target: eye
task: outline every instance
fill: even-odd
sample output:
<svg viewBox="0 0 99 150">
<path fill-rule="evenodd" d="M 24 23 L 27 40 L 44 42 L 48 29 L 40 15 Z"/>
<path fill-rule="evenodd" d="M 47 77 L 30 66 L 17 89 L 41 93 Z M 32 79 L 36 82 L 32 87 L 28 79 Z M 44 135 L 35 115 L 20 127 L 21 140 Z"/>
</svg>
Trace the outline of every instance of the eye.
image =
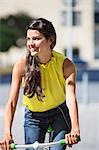
<svg viewBox="0 0 99 150">
<path fill-rule="evenodd" d="M 33 40 L 37 40 L 37 41 L 41 39 L 41 37 L 34 37 Z"/>
<path fill-rule="evenodd" d="M 26 41 L 29 41 L 31 39 L 28 37 L 26 37 Z"/>
<path fill-rule="evenodd" d="M 41 37 L 35 37 L 29 38 L 31 37 L 26 37 L 26 40 L 27 42 L 31 40 L 36 41 L 38 41 L 42 39 Z"/>
</svg>

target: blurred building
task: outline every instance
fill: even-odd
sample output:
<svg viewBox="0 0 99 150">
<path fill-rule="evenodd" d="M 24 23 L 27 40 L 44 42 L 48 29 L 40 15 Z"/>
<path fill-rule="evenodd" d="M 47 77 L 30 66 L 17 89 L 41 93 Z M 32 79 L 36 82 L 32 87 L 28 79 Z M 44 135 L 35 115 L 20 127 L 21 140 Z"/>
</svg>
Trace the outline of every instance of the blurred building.
<svg viewBox="0 0 99 150">
<path fill-rule="evenodd" d="M 48 0 L 50 1 L 44 0 L 30 0 L 26 1 L 22 0 L 9 0 L 11 1 L 4 0 L 0 0 L 0 16 L 5 16 L 12 13 L 13 14 L 17 12 L 26 12 L 30 15 L 34 17 L 44 17 L 52 21 L 56 29 L 57 35 L 57 44 L 55 48 L 56 50 L 61 52 L 65 54 L 69 47 L 71 46 L 72 54 L 75 55 L 88 63 L 90 68 L 98 68 L 99 66 L 99 41 L 98 43 L 99 35 L 99 0 Z M 71 20 L 70 15 L 72 15 L 72 19 Z"/>
</svg>

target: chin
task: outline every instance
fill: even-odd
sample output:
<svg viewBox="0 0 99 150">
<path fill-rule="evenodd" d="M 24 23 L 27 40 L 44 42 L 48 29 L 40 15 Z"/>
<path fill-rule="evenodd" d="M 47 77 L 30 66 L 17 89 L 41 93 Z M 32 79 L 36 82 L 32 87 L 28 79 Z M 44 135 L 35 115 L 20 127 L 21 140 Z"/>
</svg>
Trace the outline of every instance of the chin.
<svg viewBox="0 0 99 150">
<path fill-rule="evenodd" d="M 31 52 L 32 57 L 33 56 L 35 56 L 39 53 L 37 52 Z"/>
</svg>

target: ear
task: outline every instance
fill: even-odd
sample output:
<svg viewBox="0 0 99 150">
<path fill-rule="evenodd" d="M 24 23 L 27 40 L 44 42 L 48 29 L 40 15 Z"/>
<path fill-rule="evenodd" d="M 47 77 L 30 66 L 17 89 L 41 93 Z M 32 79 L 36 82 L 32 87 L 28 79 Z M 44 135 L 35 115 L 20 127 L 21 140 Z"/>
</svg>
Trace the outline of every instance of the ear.
<svg viewBox="0 0 99 150">
<path fill-rule="evenodd" d="M 49 39 L 48 40 L 49 45 L 53 44 L 52 43 L 52 39 L 51 38 Z"/>
</svg>

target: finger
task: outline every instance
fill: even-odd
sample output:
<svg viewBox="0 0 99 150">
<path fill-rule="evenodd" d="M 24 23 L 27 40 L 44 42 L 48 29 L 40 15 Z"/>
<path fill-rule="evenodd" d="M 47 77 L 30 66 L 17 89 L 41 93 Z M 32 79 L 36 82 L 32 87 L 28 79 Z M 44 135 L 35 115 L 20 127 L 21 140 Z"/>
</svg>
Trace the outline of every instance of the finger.
<svg viewBox="0 0 99 150">
<path fill-rule="evenodd" d="M 71 136 L 71 144 L 75 144 L 75 137 L 72 133 Z"/>
<path fill-rule="evenodd" d="M 0 144 L 1 146 L 2 142 L 0 139 Z"/>
<path fill-rule="evenodd" d="M 9 140 L 7 140 L 6 143 L 7 150 L 9 150 Z"/>
<path fill-rule="evenodd" d="M 0 145 L 2 150 L 4 150 L 4 142 L 0 142 L 2 143 Z"/>
<path fill-rule="evenodd" d="M 70 148 L 71 147 L 73 143 L 72 142 L 72 138 L 71 133 L 68 137 L 69 143 Z"/>
<path fill-rule="evenodd" d="M 65 136 L 67 143 L 67 145 L 70 147 L 72 147 L 71 140 L 71 136 L 72 135 L 68 134 Z"/>
<path fill-rule="evenodd" d="M 67 133 L 65 136 L 66 144 L 68 144 L 69 143 Z"/>
<path fill-rule="evenodd" d="M 3 143 L 3 140 L 0 140 L 0 145 L 4 144 Z"/>
<path fill-rule="evenodd" d="M 7 148 L 6 143 L 3 143 L 1 147 L 2 147 L 3 150 L 7 150 Z"/>
<path fill-rule="evenodd" d="M 1 149 L 3 149 L 3 145 L 1 144 L 0 143 Z"/>
<path fill-rule="evenodd" d="M 77 136 L 78 135 L 73 134 L 72 137 L 72 143 L 74 144 L 78 143 Z"/>
</svg>

